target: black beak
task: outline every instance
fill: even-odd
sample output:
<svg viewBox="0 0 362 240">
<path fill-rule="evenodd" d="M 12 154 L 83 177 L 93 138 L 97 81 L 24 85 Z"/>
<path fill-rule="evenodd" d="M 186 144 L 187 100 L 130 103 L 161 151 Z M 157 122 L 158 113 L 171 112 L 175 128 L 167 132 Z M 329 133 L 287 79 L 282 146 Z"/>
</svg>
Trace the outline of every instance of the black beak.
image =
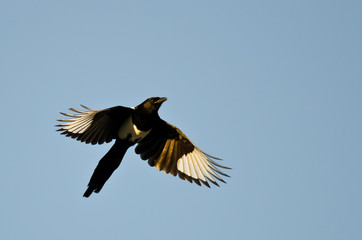
<svg viewBox="0 0 362 240">
<path fill-rule="evenodd" d="M 161 104 L 167 100 L 167 98 L 165 97 L 161 97 L 158 101 L 157 99 L 157 103 L 160 104 Z"/>
</svg>

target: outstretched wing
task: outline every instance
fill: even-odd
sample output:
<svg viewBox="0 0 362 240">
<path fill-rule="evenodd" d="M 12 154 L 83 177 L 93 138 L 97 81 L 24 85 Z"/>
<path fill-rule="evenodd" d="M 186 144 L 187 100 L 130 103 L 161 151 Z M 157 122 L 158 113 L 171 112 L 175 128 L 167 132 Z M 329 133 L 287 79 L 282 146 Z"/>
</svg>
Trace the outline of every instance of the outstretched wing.
<svg viewBox="0 0 362 240">
<path fill-rule="evenodd" d="M 71 118 L 58 120 L 59 121 L 64 123 L 55 126 L 61 128 L 56 131 L 61 131 L 61 135 L 62 134 L 68 137 L 74 138 L 79 141 L 87 143 L 96 144 L 101 144 L 105 142 L 109 142 L 116 138 L 118 130 L 121 126 L 124 121 L 131 115 L 134 110 L 130 108 L 119 106 L 114 107 L 102 110 L 94 110 L 82 105 L 81 106 L 86 110 L 79 110 L 72 108 L 68 109 L 76 113 L 77 114 L 60 113 Z"/>
<path fill-rule="evenodd" d="M 140 155 L 143 160 L 148 160 L 149 166 L 155 166 L 158 170 L 170 173 L 174 176 L 178 175 L 181 179 L 201 185 L 200 182 L 209 187 L 208 181 L 209 181 L 218 186 L 219 186 L 216 180 L 226 183 L 218 174 L 228 177 L 230 177 L 218 168 L 231 169 L 215 162 L 220 159 L 207 154 L 201 150 L 194 144 L 176 127 L 162 120 L 161 124 L 153 128 L 149 135 L 139 142 L 135 150 L 136 153 Z"/>
</svg>

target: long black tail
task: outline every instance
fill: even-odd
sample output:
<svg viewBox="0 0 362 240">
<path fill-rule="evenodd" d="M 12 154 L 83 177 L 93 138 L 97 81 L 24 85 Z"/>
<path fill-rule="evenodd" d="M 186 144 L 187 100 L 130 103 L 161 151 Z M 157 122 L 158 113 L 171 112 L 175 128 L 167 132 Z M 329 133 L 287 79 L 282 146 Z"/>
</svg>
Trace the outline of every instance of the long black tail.
<svg viewBox="0 0 362 240">
<path fill-rule="evenodd" d="M 83 196 L 88 198 L 93 192 L 98 193 L 102 188 L 105 183 L 116 169 L 117 169 L 121 162 L 128 148 L 134 144 L 124 140 L 117 139 L 113 146 L 99 162 L 88 184 L 88 187 Z"/>
</svg>

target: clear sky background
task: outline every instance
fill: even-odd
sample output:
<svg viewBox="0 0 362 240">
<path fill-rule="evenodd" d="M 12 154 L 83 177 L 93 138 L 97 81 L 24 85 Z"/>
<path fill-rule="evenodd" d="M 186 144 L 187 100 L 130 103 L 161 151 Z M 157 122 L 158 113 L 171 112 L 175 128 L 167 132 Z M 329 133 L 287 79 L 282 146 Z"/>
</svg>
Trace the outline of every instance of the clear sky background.
<svg viewBox="0 0 362 240">
<path fill-rule="evenodd" d="M 247 239 L 260 240 L 301 239 L 332 240 L 337 239 L 362 240 L 362 69 L 362 1 L 93 1 L 4 1 L 0 1 L 0 106 L 1 110 L 0 213 L 0 239 Z M 99 194 L 94 194 L 88 199 L 81 197 L 98 160 L 110 149 L 111 143 L 98 146 L 87 145 L 59 135 L 55 130 L 56 119 L 62 118 L 59 112 L 83 104 L 97 110 L 118 105 L 135 106 L 150 96 L 165 96 L 170 99 L 162 105 L 159 116 L 178 127 L 204 151 L 224 159 L 224 164 L 233 168 L 227 183 L 210 189 L 186 182 L 152 168 L 130 149 L 120 166 Z"/>
</svg>

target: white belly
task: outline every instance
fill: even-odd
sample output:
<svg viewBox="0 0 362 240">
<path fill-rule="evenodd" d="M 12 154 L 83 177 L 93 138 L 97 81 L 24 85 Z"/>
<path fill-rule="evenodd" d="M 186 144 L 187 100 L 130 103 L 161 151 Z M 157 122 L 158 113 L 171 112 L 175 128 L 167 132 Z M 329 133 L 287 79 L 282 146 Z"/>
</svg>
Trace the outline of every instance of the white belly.
<svg viewBox="0 0 362 240">
<path fill-rule="evenodd" d="M 124 123 L 121 127 L 118 133 L 119 138 L 124 139 L 126 139 L 132 142 L 137 142 L 144 138 L 150 131 L 142 131 L 137 128 L 136 125 L 133 124 L 132 120 L 132 116 L 130 116 Z"/>
</svg>

